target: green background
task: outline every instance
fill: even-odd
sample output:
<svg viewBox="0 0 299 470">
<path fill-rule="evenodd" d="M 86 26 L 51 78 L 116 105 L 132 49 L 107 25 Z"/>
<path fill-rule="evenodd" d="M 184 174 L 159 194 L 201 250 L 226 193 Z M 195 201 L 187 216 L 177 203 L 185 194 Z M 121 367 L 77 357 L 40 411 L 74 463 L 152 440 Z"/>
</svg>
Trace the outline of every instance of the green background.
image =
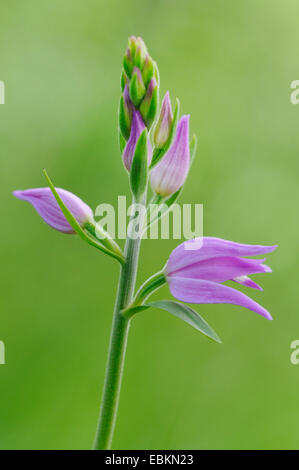
<svg viewBox="0 0 299 470">
<path fill-rule="evenodd" d="M 290 103 L 290 83 L 299 77 L 298 49 L 299 39 L 298 23 L 299 7 L 297 0 L 179 1 L 13 0 L 1 4 L 0 57 L 0 78 L 6 84 L 6 104 L 0 107 L 1 242 L 0 307 L 0 340 L 5 341 L 7 365 L 0 365 L 0 449 L 90 449 L 98 415 L 118 271 L 117 263 L 80 241 L 51 230 L 29 205 L 11 197 L 12 190 L 45 186 L 42 170 L 45 166 L 56 185 L 72 191 L 94 208 L 101 202 L 116 204 L 118 195 L 129 195 L 127 178 L 118 149 L 117 116 L 121 62 L 129 34 L 142 35 L 160 68 L 162 93 L 169 89 L 172 99 L 180 97 L 183 113 L 191 113 L 191 131 L 200 135 L 198 154 L 181 201 L 204 204 L 204 234 L 247 243 L 279 244 L 279 249 L 268 257 L 274 274 L 259 276 L 265 292 L 242 289 L 272 312 L 273 323 L 241 307 L 226 305 L 203 305 L 196 307 L 222 337 L 223 345 L 213 343 L 166 312 L 152 310 L 137 317 L 131 326 L 114 449 L 253 449 L 298 448 L 299 436 L 299 366 L 290 364 L 291 342 L 299 337 L 298 286 L 298 185 L 299 107 Z M 143 242 L 139 282 L 162 267 L 177 240 Z M 166 286 L 155 298 L 171 298 Z"/>
</svg>

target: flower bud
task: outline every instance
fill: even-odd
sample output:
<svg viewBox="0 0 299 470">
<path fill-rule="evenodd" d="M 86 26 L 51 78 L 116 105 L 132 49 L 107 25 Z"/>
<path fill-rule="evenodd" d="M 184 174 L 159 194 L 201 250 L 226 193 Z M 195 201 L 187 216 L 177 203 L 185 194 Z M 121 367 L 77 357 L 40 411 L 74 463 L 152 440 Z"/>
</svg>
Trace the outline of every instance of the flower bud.
<svg viewBox="0 0 299 470">
<path fill-rule="evenodd" d="M 131 77 L 134 65 L 133 64 L 133 60 L 131 52 L 132 51 L 128 48 L 126 51 L 123 61 L 123 66 L 126 73 L 128 77 Z"/>
<path fill-rule="evenodd" d="M 132 120 L 132 116 L 134 107 L 130 99 L 128 87 L 127 83 L 125 86 L 123 95 L 121 96 L 119 108 L 119 126 L 122 134 L 125 139 L 128 140 L 130 133 Z"/>
<path fill-rule="evenodd" d="M 154 63 L 152 59 L 148 54 L 145 59 L 144 68 L 143 66 L 142 72 L 142 76 L 145 86 L 147 87 L 149 83 L 154 76 L 155 74 Z"/>
<path fill-rule="evenodd" d="M 156 148 L 163 148 L 167 142 L 169 138 L 171 131 L 173 121 L 173 117 L 170 99 L 169 96 L 169 92 L 167 92 L 163 100 L 162 104 L 159 118 L 155 127 L 153 137 Z"/>
<path fill-rule="evenodd" d="M 144 42 L 141 37 L 130 36 L 128 43 L 128 47 L 125 54 L 123 62 L 123 69 L 121 79 L 121 88 L 123 92 L 127 84 L 128 86 L 130 99 L 136 109 L 140 109 L 142 102 L 146 98 L 143 107 L 142 114 L 148 129 L 153 121 L 153 117 L 156 113 L 158 92 L 159 84 L 159 75 L 157 65 L 149 55 Z M 122 133 L 124 136 L 128 133 L 126 131 Z M 151 81 L 155 79 L 155 83 Z M 153 89 L 157 86 L 157 90 Z"/>
<path fill-rule="evenodd" d="M 129 140 L 128 140 L 123 152 L 123 162 L 126 169 L 130 171 L 134 154 L 135 152 L 136 145 L 140 135 L 145 128 L 145 126 L 139 111 L 133 111 L 131 130 Z M 148 149 L 147 153 L 148 159 L 148 164 L 150 164 L 152 157 L 152 151 L 150 141 L 148 137 Z"/>
<path fill-rule="evenodd" d="M 146 90 L 145 87 L 140 70 L 136 67 L 134 67 L 129 89 L 130 93 L 130 97 L 133 103 L 136 107 L 138 107 L 145 94 Z"/>
<path fill-rule="evenodd" d="M 158 87 L 155 78 L 152 78 L 150 82 L 145 96 L 139 108 L 142 116 L 147 128 L 150 128 L 155 119 L 157 111 L 158 105 Z"/>
<path fill-rule="evenodd" d="M 63 214 L 56 200 L 49 187 L 37 188 L 20 191 L 15 191 L 13 194 L 19 199 L 27 201 L 33 205 L 33 206 L 45 222 L 53 228 L 63 233 L 74 234 L 75 232 Z M 90 207 L 83 202 L 82 200 L 72 193 L 63 189 L 55 188 L 58 194 L 67 208 L 72 214 L 82 228 L 89 222 L 93 222 L 93 213 Z"/>
<path fill-rule="evenodd" d="M 181 118 L 177 126 L 176 133 L 173 143 L 162 159 L 157 164 L 153 169 L 151 173 L 151 185 L 154 191 L 159 195 L 163 197 L 168 197 L 176 192 L 184 183 L 189 169 L 190 161 L 189 138 L 189 116 L 184 114 Z"/>
</svg>

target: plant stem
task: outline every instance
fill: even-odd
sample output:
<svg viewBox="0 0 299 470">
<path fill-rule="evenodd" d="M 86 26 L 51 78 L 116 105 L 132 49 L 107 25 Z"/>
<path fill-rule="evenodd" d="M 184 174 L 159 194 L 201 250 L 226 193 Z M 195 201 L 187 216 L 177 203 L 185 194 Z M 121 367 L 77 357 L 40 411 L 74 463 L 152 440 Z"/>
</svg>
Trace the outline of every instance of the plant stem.
<svg viewBox="0 0 299 470">
<path fill-rule="evenodd" d="M 159 271 L 146 280 L 142 286 L 139 289 L 133 301 L 133 302 L 129 308 L 132 307 L 142 305 L 147 299 L 150 295 L 166 283 L 166 279 L 165 274 L 163 271 Z"/>
<path fill-rule="evenodd" d="M 135 239 L 128 237 L 126 242 L 125 251 L 125 262 L 121 267 L 119 283 L 113 319 L 108 357 L 104 383 L 104 387 L 99 419 L 94 445 L 94 449 L 101 450 L 110 449 L 112 441 L 118 408 L 119 399 L 125 356 L 130 320 L 123 315 L 121 311 L 128 306 L 133 297 L 135 287 L 141 239 L 139 237 Z"/>
</svg>

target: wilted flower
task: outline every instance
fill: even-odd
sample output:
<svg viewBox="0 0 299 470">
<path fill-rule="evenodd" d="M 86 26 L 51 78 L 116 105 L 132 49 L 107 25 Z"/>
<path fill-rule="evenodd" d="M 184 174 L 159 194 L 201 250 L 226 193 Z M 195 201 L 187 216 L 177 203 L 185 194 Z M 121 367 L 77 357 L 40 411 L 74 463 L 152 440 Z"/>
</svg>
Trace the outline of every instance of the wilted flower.
<svg viewBox="0 0 299 470">
<path fill-rule="evenodd" d="M 167 142 L 169 138 L 173 121 L 173 117 L 170 99 L 168 91 L 163 100 L 159 117 L 157 122 L 155 126 L 153 137 L 156 148 L 163 148 Z"/>
<path fill-rule="evenodd" d="M 63 214 L 54 196 L 49 187 L 37 188 L 20 191 L 16 191 L 12 194 L 22 200 L 27 201 L 32 204 L 44 221 L 53 228 L 61 232 L 72 234 L 75 232 L 66 219 Z M 93 213 L 90 207 L 83 202 L 82 200 L 72 193 L 63 189 L 57 188 L 55 189 L 65 205 L 80 225 L 83 228 L 86 223 L 93 221 Z"/>
<path fill-rule="evenodd" d="M 154 191 L 160 196 L 167 197 L 176 192 L 184 183 L 187 176 L 190 164 L 189 135 L 189 115 L 183 115 L 178 123 L 174 140 L 171 146 L 164 156 L 153 169 L 151 173 L 151 185 Z"/>
<path fill-rule="evenodd" d="M 254 256 L 272 252 L 277 246 L 248 245 L 211 237 L 203 237 L 201 249 L 195 250 L 186 249 L 185 242 L 181 244 L 171 253 L 165 269 L 166 278 L 172 295 L 181 301 L 198 304 L 206 304 L 227 303 L 239 305 L 254 311 L 270 320 L 271 316 L 267 310 L 241 292 L 221 283 L 231 280 L 253 288 L 262 289 L 247 276 L 252 274 L 270 272 L 270 268 L 264 264 L 265 259 L 248 259 L 243 256 Z"/>
<path fill-rule="evenodd" d="M 138 139 L 141 133 L 145 128 L 145 126 L 139 111 L 133 111 L 133 115 L 132 122 L 131 131 L 129 139 L 124 149 L 123 154 L 123 161 L 125 166 L 128 171 L 130 171 L 135 150 Z M 152 150 L 149 138 L 148 140 L 148 164 L 150 164 L 152 157 Z"/>
</svg>

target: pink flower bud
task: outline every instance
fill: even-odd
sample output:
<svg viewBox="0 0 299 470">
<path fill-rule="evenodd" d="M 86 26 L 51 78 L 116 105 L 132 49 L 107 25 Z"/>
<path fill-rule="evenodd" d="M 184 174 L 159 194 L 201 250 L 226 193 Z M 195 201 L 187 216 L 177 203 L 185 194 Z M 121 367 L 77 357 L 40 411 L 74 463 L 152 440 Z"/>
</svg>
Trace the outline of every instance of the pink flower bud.
<svg viewBox="0 0 299 470">
<path fill-rule="evenodd" d="M 139 111 L 133 111 L 133 116 L 132 120 L 131 131 L 129 139 L 124 149 L 123 156 L 123 161 L 125 166 L 128 171 L 130 171 L 133 158 L 135 152 L 135 148 L 139 137 L 141 133 L 145 128 L 145 126 Z M 152 151 L 151 144 L 148 138 L 148 164 L 150 164 L 152 157 Z"/>
<path fill-rule="evenodd" d="M 32 204 L 44 221 L 53 228 L 64 233 L 72 234 L 75 233 L 73 229 L 64 216 L 54 196 L 49 187 L 37 188 L 20 191 L 15 191 L 13 194 L 19 199 L 27 201 Z M 82 228 L 87 222 L 93 222 L 93 213 L 90 207 L 83 202 L 80 198 L 70 192 L 56 187 L 57 192 L 65 205 L 75 218 Z"/>
<path fill-rule="evenodd" d="M 171 146 L 164 156 L 153 169 L 151 173 L 151 185 L 154 191 L 160 196 L 167 197 L 176 192 L 184 183 L 188 173 L 190 164 L 189 137 L 189 115 L 183 115 L 178 123 L 174 140 Z"/>
<path fill-rule="evenodd" d="M 171 130 L 173 119 L 171 104 L 169 96 L 169 92 L 167 92 L 163 100 L 160 113 L 159 118 L 155 127 L 153 138 L 155 144 L 157 148 L 163 148 L 167 142 L 169 138 Z"/>
</svg>

